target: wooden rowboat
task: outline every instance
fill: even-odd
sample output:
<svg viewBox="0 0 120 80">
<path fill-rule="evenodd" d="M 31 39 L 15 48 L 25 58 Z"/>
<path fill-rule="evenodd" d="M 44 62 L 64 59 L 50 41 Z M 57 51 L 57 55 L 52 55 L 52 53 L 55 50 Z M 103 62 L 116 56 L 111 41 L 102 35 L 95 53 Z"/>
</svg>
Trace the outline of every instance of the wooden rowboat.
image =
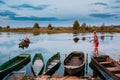
<svg viewBox="0 0 120 80">
<path fill-rule="evenodd" d="M 82 52 L 74 51 L 72 52 L 65 58 L 64 63 L 65 72 L 69 74 L 69 75 L 73 75 L 76 74 L 81 71 L 84 70 L 85 65 L 84 58 L 84 53 Z"/>
<path fill-rule="evenodd" d="M 0 80 L 2 78 L 9 73 L 15 70 L 16 69 L 17 69 L 23 65 L 27 64 L 30 60 L 30 54 L 21 54 L 11 59 L 0 66 Z"/>
<path fill-rule="evenodd" d="M 120 66 L 117 61 L 116 61 L 109 56 L 107 55 L 101 55 L 97 57 L 95 56 L 91 57 L 91 62 L 103 76 L 108 80 L 108 79 L 111 80 L 120 80 Z"/>
<path fill-rule="evenodd" d="M 54 55 L 47 61 L 46 68 L 44 74 L 45 75 L 52 75 L 59 67 L 61 63 L 60 60 L 60 53 L 58 51 L 58 53 Z"/>
<path fill-rule="evenodd" d="M 44 67 L 44 62 L 43 57 L 41 53 L 36 53 L 32 60 L 32 66 L 31 64 L 32 70 L 34 75 L 37 76 L 40 74 L 42 74 Z"/>
</svg>

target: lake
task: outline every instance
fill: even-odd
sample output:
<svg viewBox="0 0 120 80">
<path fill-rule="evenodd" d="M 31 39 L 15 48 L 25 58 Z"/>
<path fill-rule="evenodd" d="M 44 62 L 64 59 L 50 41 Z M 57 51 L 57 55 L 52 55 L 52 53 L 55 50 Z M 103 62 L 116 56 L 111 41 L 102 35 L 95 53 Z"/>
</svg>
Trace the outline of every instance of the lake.
<svg viewBox="0 0 120 80">
<path fill-rule="evenodd" d="M 35 35 L 31 33 L 20 33 L 0 32 L 0 65 L 4 63 L 6 61 L 10 59 L 8 58 L 13 58 L 13 57 L 18 55 L 22 53 L 29 53 L 31 54 L 31 58 L 33 57 L 35 53 L 42 53 L 42 54 L 44 58 L 45 64 L 49 58 L 54 54 L 58 52 L 60 52 L 61 56 L 61 65 L 59 69 L 53 74 L 56 75 L 64 75 L 64 70 L 63 63 L 65 56 L 66 55 L 67 55 L 73 51 L 81 51 L 85 53 L 85 55 L 88 54 L 88 62 L 89 64 L 91 60 L 90 58 L 93 54 L 93 42 L 88 42 L 93 39 L 93 34 L 91 33 L 82 33 L 76 34 L 68 33 L 50 34 L 43 34 Z M 116 60 L 119 60 L 120 58 L 120 33 L 98 33 L 99 41 L 99 53 L 102 54 L 107 54 L 109 55 Z M 20 39 L 24 39 L 26 36 L 29 37 L 31 42 L 28 48 L 23 49 L 18 46 Z M 28 63 L 25 67 L 27 75 L 33 75 L 31 71 L 30 63 Z M 93 71 L 88 64 L 86 71 L 87 69 L 87 73 L 85 73 L 85 76 L 92 76 L 93 72 Z M 79 38 L 78 42 L 76 42 L 73 40 L 76 36 L 77 37 Z"/>
</svg>

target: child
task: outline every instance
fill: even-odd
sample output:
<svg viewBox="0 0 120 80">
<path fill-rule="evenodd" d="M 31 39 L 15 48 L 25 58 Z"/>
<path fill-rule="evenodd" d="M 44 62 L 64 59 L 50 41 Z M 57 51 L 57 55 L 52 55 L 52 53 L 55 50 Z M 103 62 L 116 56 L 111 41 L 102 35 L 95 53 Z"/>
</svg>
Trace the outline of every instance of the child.
<svg viewBox="0 0 120 80">
<path fill-rule="evenodd" d="M 92 41 L 94 41 L 94 55 L 100 55 L 98 53 L 98 49 L 99 43 L 97 33 L 96 31 L 93 32 L 94 38 Z"/>
</svg>

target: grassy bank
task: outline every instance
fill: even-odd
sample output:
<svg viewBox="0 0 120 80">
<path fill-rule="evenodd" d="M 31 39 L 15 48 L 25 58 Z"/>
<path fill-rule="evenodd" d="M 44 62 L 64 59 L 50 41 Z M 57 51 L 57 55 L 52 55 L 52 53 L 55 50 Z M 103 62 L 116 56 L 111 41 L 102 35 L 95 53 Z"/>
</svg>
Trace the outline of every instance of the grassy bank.
<svg viewBox="0 0 120 80">
<path fill-rule="evenodd" d="M 118 26 L 117 28 L 109 27 L 111 28 L 107 27 L 102 28 L 100 27 L 92 27 L 82 28 L 75 30 L 72 29 L 72 27 L 64 28 L 65 27 L 62 27 L 58 28 L 54 28 L 51 30 L 47 28 L 0 28 L 0 32 L 14 32 L 27 33 L 32 33 L 38 35 L 36 34 L 45 33 L 51 34 L 58 33 L 83 33 L 96 31 L 99 32 L 105 32 L 109 33 L 114 32 L 120 32 L 120 28 Z"/>
</svg>

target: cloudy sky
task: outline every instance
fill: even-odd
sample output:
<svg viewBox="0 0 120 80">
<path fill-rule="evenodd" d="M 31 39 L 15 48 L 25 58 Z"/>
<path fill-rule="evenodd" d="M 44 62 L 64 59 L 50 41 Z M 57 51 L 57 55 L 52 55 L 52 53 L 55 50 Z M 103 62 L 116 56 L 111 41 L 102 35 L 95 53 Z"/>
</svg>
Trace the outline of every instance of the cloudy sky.
<svg viewBox="0 0 120 80">
<path fill-rule="evenodd" d="M 102 25 L 103 23 L 106 25 L 119 25 L 120 23 L 120 0 L 0 0 L 0 26 L 4 26 L 9 25 L 12 27 L 32 27 L 35 22 L 39 23 L 40 26 L 46 26 L 50 23 L 55 26 L 72 26 L 74 21 L 74 20 L 78 20 L 81 25 L 84 21 L 85 22 L 89 25 Z"/>
</svg>

